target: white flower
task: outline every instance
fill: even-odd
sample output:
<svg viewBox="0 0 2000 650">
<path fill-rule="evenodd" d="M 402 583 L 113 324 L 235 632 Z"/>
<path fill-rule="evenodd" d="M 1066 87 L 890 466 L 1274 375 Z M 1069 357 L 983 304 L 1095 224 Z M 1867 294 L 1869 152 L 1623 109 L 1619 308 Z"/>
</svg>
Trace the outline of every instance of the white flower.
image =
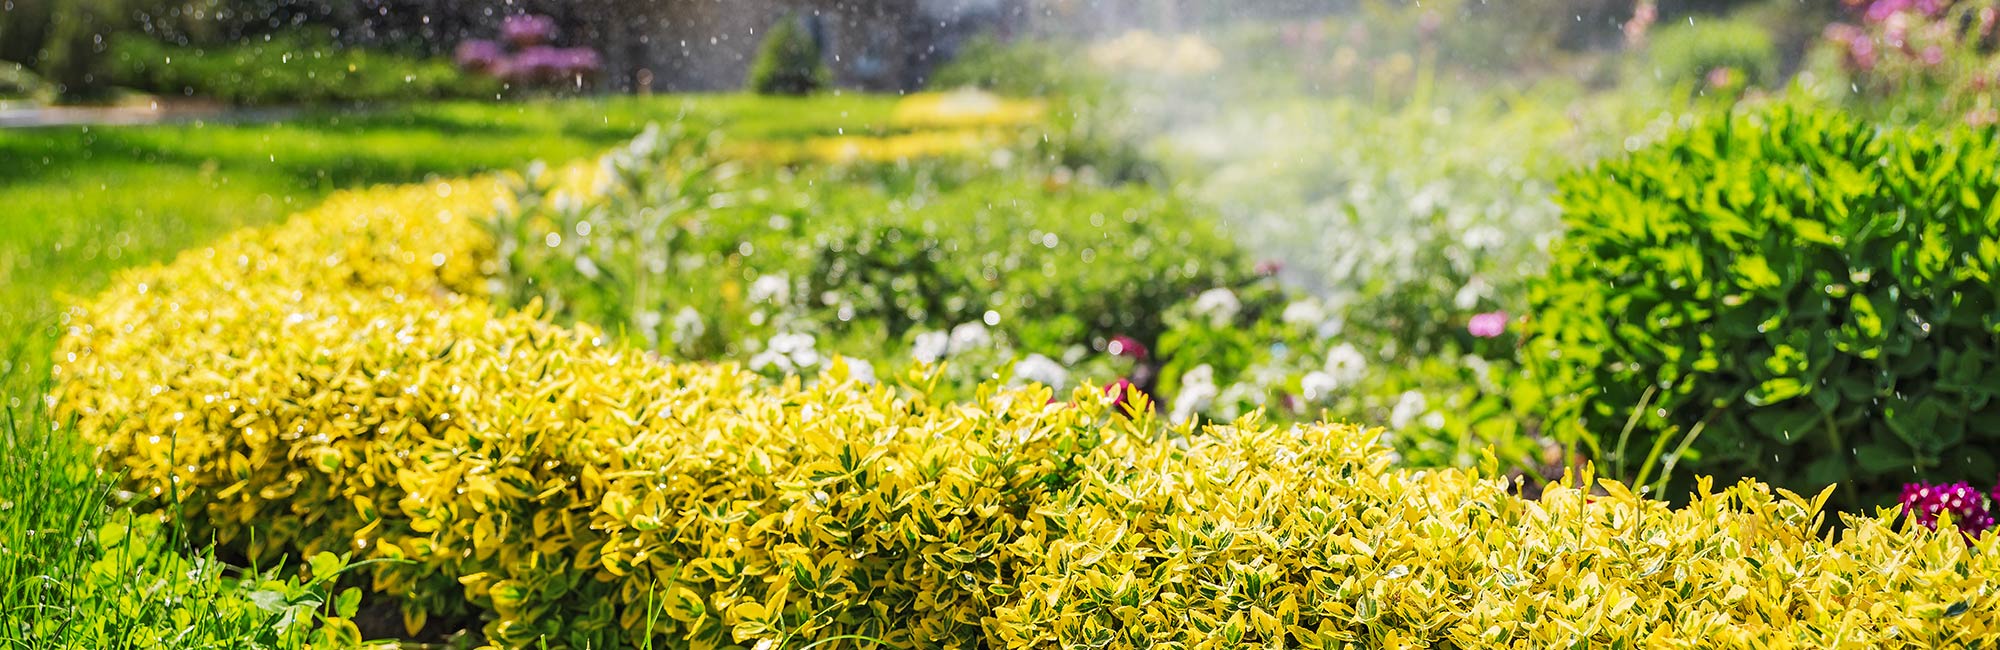
<svg viewBox="0 0 2000 650">
<path fill-rule="evenodd" d="M 1046 356 L 1039 354 L 1031 354 L 1016 363 L 1014 367 L 1014 379 L 1016 383 L 1031 382 L 1038 383 L 1053 388 L 1060 389 L 1067 385 L 1068 371 L 1061 364 Z"/>
<path fill-rule="evenodd" d="M 951 343 L 951 334 L 941 331 L 919 333 L 915 338 L 913 349 L 913 357 L 921 363 L 932 364 L 942 359 L 949 351 Z"/>
<path fill-rule="evenodd" d="M 675 342 L 680 343 L 689 342 L 705 333 L 705 325 L 699 312 L 691 307 L 684 307 L 675 314 L 673 321 L 673 337 Z M 657 319 L 658 315 L 654 313 L 652 318 Z M 642 320 L 646 315 L 642 313 Z"/>
<path fill-rule="evenodd" d="M 990 346 L 992 342 L 992 337 L 987 327 L 983 324 L 976 322 L 969 322 L 957 326 L 951 331 L 949 341 L 949 353 L 957 354 Z"/>
<path fill-rule="evenodd" d="M 1462 236 L 1461 243 L 1467 249 L 1477 250 L 1496 249 L 1505 243 L 1505 234 L 1499 229 L 1489 225 L 1481 225 L 1467 229 Z"/>
<path fill-rule="evenodd" d="M 753 369 L 759 370 L 774 367 L 784 372 L 789 373 L 819 366 L 823 360 L 816 348 L 816 339 L 813 335 L 804 333 L 787 333 L 773 336 L 766 344 L 765 350 L 752 357 L 750 364 Z"/>
<path fill-rule="evenodd" d="M 1347 386 L 1365 378 L 1368 365 L 1365 355 L 1349 343 L 1344 343 L 1330 350 L 1323 369 L 1335 383 L 1335 389 Z"/>
<path fill-rule="evenodd" d="M 574 261 L 574 266 L 578 273 L 588 279 L 595 280 L 601 277 L 601 272 L 598 266 L 588 256 L 578 255 Z"/>
<path fill-rule="evenodd" d="M 768 303 L 782 305 L 789 303 L 791 288 L 790 281 L 782 275 L 778 274 L 761 276 L 751 284 L 748 294 L 748 299 L 754 303 Z"/>
<path fill-rule="evenodd" d="M 1436 411 L 1431 411 L 1423 416 L 1420 420 L 1421 424 L 1426 428 L 1432 430 L 1442 430 L 1446 423 L 1446 419 L 1443 413 Z"/>
<path fill-rule="evenodd" d="M 875 370 L 871 363 L 865 360 L 842 356 L 841 361 L 845 364 L 850 378 L 864 384 L 874 384 L 878 383 Z"/>
<path fill-rule="evenodd" d="M 1414 390 L 1403 392 L 1392 409 L 1390 417 L 1390 428 L 1396 430 L 1406 429 L 1409 425 L 1413 421 L 1427 409 L 1427 400 L 1423 394 Z"/>
<path fill-rule="evenodd" d="M 1341 334 L 1344 329 L 1344 320 L 1337 316 L 1324 319 L 1318 326 L 1316 332 L 1317 337 L 1321 340 L 1325 340 L 1333 338 Z"/>
<path fill-rule="evenodd" d="M 789 374 L 794 370 L 791 360 L 787 355 L 767 349 L 751 357 L 748 363 L 752 369 L 760 372 L 769 369 L 774 368 L 781 372 Z"/>
<path fill-rule="evenodd" d="M 1234 292 L 1227 288 L 1215 288 L 1204 292 L 1198 296 L 1193 307 L 1196 313 L 1207 318 L 1212 325 L 1225 326 L 1233 319 L 1241 309 L 1241 304 Z"/>
<path fill-rule="evenodd" d="M 1310 402 L 1319 400 L 1330 396 L 1342 387 L 1342 382 L 1331 374 L 1321 371 L 1314 371 L 1306 374 L 1301 380 L 1301 387 L 1304 394 L 1304 399 Z"/>
<path fill-rule="evenodd" d="M 1286 325 L 1315 327 L 1326 321 L 1326 315 L 1324 311 L 1316 301 L 1309 299 L 1303 299 L 1289 304 L 1282 313 L 1281 319 Z"/>
<path fill-rule="evenodd" d="M 1244 412 L 1244 406 L 1249 404 L 1252 408 L 1263 405 L 1263 392 L 1253 385 L 1242 382 L 1233 384 L 1222 391 L 1216 399 L 1215 407 L 1218 418 L 1223 419 L 1234 419 Z"/>
<path fill-rule="evenodd" d="M 1478 306 L 1481 299 L 1492 293 L 1492 286 L 1480 278 L 1475 277 L 1465 284 L 1454 296 L 1454 305 L 1461 310 L 1471 310 Z"/>
<path fill-rule="evenodd" d="M 1214 382 L 1214 370 L 1210 365 L 1204 364 L 1186 372 L 1182 377 L 1180 389 L 1174 400 L 1173 410 L 1170 416 L 1171 421 L 1176 424 L 1185 423 L 1198 413 L 1209 409 L 1220 392 Z"/>
</svg>

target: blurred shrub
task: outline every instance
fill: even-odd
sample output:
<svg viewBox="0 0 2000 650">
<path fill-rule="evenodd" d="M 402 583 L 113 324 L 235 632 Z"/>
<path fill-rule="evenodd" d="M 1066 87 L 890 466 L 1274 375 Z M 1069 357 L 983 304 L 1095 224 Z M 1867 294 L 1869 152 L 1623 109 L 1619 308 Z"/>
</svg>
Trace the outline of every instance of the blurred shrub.
<svg viewBox="0 0 2000 650">
<path fill-rule="evenodd" d="M 1089 70 L 1076 64 L 1077 48 L 1070 44 L 1042 40 L 1002 41 L 991 34 L 982 34 L 966 41 L 947 61 L 932 73 L 928 86 L 940 90 L 967 87 L 979 88 L 1014 97 L 1045 97 L 1071 95 L 1090 89 Z"/>
<path fill-rule="evenodd" d="M 47 93 L 47 88 L 35 74 L 20 64 L 0 62 L 0 100 L 9 99 L 32 99 L 44 97 Z"/>
<path fill-rule="evenodd" d="M 609 157 L 590 180 L 531 175 L 496 224 L 502 264 L 496 296 L 514 307 L 538 301 L 565 321 L 602 323 L 668 355 L 691 359 L 748 358 L 805 335 L 817 360 L 822 349 L 882 361 L 881 350 L 920 333 L 980 322 L 1024 350 L 1060 358 L 1074 345 L 1100 349 L 1111 336 L 1124 335 L 1150 342 L 1164 330 L 1163 312 L 1197 291 L 1248 276 L 1245 263 L 1214 222 L 1182 202 L 1143 189 L 1102 187 L 1020 161 L 995 174 L 990 166 L 1016 155 L 1004 150 L 981 151 L 973 161 L 909 160 L 894 164 L 859 164 L 818 171 L 779 171 L 718 165 L 685 136 L 656 130 Z"/>
<path fill-rule="evenodd" d="M 1779 82 L 1779 57 L 1771 32 L 1763 25 L 1744 18 L 1720 18 L 1701 17 L 1671 24 L 1651 35 L 1644 59 L 1654 78 L 1669 86 L 1685 84 L 1689 87 L 1721 91 L 1737 90 L 1746 86 L 1769 87 Z"/>
<path fill-rule="evenodd" d="M 283 36 L 247 44 L 217 48 L 192 48 L 165 45 L 144 37 L 136 36 L 115 40 L 108 55 L 113 73 L 120 83 L 144 91 L 173 96 L 201 96 L 240 105 L 260 105 L 377 102 L 453 98 L 492 98 L 500 89 L 498 81 L 460 73 L 449 61 L 416 59 L 381 52 L 339 47 L 323 41 L 301 36 Z"/>
<path fill-rule="evenodd" d="M 1994 90 L 2000 83 L 2000 0 L 1944 0 L 1921 2 L 1876 0 L 1856 3 L 1850 21 L 1827 26 L 1819 67 L 1839 81 L 1828 84 L 1829 93 L 1849 107 L 1870 116 L 1900 123 L 1940 123 L 1963 122 L 1975 125 L 2000 123 L 2000 102 L 1996 102 Z"/>
<path fill-rule="evenodd" d="M 1842 506 L 1884 503 L 1904 481 L 1991 478 L 2000 441 L 1999 331 L 1992 277 L 2000 268 L 2000 218 L 1995 218 L 2000 152 L 1992 131 L 1886 130 L 1832 113 L 1783 109 L 1730 119 L 1720 118 L 1565 180 L 1560 200 L 1567 229 L 1547 280 L 1535 288 L 1533 359 L 1555 395 L 1575 395 L 1558 410 L 1559 432 L 1586 445 L 1620 473 L 1668 479 L 1668 494 L 1684 493 L 1693 475 L 1753 476 L 1799 491 L 1839 484 Z"/>
<path fill-rule="evenodd" d="M 807 30 L 799 17 L 788 13 L 772 26 L 752 62 L 749 74 L 748 87 L 759 94 L 806 95 L 828 86 L 830 73 L 823 59 L 822 47 L 817 36 Z"/>
</svg>

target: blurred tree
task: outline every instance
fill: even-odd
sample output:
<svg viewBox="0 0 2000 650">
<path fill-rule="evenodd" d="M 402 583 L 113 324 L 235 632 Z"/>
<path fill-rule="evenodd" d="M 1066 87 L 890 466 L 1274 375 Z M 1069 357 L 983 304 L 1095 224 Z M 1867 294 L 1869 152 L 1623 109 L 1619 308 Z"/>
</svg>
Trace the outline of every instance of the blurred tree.
<svg viewBox="0 0 2000 650">
<path fill-rule="evenodd" d="M 109 91 L 109 81 L 102 73 L 102 55 L 106 50 L 109 39 L 130 28 L 128 0 L 68 0 L 55 4 L 35 66 L 44 79 L 54 85 L 57 94 L 66 99 L 93 99 L 101 97 Z"/>
<path fill-rule="evenodd" d="M 768 32 L 749 73 L 748 84 L 753 91 L 764 94 L 806 95 L 819 90 L 828 84 L 828 71 L 823 59 L 823 41 L 816 38 L 799 16 L 787 12 Z"/>
</svg>

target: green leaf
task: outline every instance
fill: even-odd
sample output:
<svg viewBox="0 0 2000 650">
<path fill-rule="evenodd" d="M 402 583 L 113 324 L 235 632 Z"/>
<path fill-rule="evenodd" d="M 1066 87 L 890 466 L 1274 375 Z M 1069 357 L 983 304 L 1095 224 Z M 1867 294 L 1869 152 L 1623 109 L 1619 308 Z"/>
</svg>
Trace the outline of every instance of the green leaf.
<svg viewBox="0 0 2000 650">
<path fill-rule="evenodd" d="M 346 561 L 330 552 L 322 552 L 308 559 L 309 572 L 313 581 L 318 582 L 330 581 L 340 572 L 346 568 Z"/>
<path fill-rule="evenodd" d="M 357 615 L 362 596 L 360 589 L 355 587 L 351 587 L 342 591 L 334 600 L 334 611 L 336 616 L 343 618 L 352 618 Z"/>
</svg>

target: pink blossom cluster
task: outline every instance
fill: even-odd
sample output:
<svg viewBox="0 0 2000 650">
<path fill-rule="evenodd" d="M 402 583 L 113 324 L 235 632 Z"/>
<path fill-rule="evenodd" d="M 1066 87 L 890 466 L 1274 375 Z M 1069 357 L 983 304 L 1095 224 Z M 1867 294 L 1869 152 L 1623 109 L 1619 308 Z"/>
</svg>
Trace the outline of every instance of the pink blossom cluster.
<svg viewBox="0 0 2000 650">
<path fill-rule="evenodd" d="M 517 83 L 556 83 L 593 75 L 602 70 L 602 62 L 596 50 L 585 47 L 555 47 L 548 44 L 554 37 L 557 26 L 553 18 L 536 15 L 516 15 L 504 19 L 501 28 L 502 39 L 519 50 L 510 55 L 505 44 L 491 40 L 475 39 L 460 43 L 455 52 L 455 60 L 462 69 Z"/>
<path fill-rule="evenodd" d="M 1959 530 L 1976 536 L 1995 526 L 1995 517 L 1987 501 L 1987 495 L 1967 482 L 1948 484 L 1912 483 L 1902 488 L 1901 503 L 1904 513 L 1927 527 L 1935 528 L 1940 516 L 1948 512 Z M 1996 485 L 1992 492 L 1993 499 L 2000 500 L 2000 485 Z"/>
<path fill-rule="evenodd" d="M 525 48 L 547 44 L 554 37 L 557 27 L 555 20 L 549 16 L 523 14 L 510 16 L 503 20 L 501 30 L 502 38 L 518 47 Z"/>
<path fill-rule="evenodd" d="M 1959 27 L 1957 21 L 1945 20 L 1944 14 L 1953 8 L 1956 0 L 1849 0 L 1848 5 L 1858 11 L 1862 24 L 1833 23 L 1827 26 L 1823 36 L 1844 49 L 1848 66 L 1861 71 L 1872 71 L 1887 55 L 1896 54 L 1925 66 L 1935 67 L 1944 63 L 1947 54 L 1941 43 L 1950 41 L 1948 34 Z M 1980 38 L 1991 36 L 1997 17 L 1995 7 L 1984 7 L 1977 12 L 1974 28 Z"/>
</svg>

